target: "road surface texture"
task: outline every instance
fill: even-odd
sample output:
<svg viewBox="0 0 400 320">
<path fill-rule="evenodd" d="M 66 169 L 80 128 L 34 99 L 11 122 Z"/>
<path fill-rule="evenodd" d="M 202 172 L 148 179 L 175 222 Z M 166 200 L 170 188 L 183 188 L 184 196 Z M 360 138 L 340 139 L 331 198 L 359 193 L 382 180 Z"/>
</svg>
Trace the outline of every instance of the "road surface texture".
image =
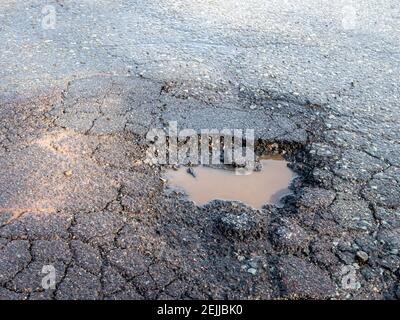
<svg viewBox="0 0 400 320">
<path fill-rule="evenodd" d="M 400 140 L 399 119 L 400 6 L 398 1 L 237 0 L 91 1 L 87 0 L 29 1 L 0 0 L 0 299 L 400 299 Z M 146 133 L 151 129 L 166 126 L 171 119 L 183 128 L 254 128 L 258 139 L 257 150 L 261 155 L 273 147 L 285 152 L 299 178 L 292 185 L 294 194 L 286 198 L 283 209 L 268 205 L 259 211 L 239 203 L 215 201 L 199 208 L 178 192 L 166 192 L 162 177 L 165 167 L 146 165 Z M 42 287 L 43 266 L 54 266 L 56 275 L 55 288 Z"/>
</svg>

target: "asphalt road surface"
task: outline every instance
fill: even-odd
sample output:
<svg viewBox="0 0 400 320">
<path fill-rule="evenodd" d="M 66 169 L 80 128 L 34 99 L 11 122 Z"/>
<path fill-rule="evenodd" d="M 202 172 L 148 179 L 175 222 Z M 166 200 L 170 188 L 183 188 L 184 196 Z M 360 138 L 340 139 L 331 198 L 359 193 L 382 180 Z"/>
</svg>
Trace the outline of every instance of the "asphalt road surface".
<svg viewBox="0 0 400 320">
<path fill-rule="evenodd" d="M 127 1 L 24 1 L 0 0 L 0 299 L 276 299 L 285 298 L 400 299 L 400 139 L 399 120 L 400 4 L 395 0 L 366 1 L 271 0 Z M 239 203 L 215 201 L 199 208 L 179 192 L 166 192 L 162 174 L 165 167 L 146 164 L 146 134 L 150 129 L 163 127 L 175 120 L 181 128 L 255 128 L 259 153 L 264 153 L 273 145 L 285 153 L 299 177 L 292 185 L 294 194 L 286 199 L 283 209 L 268 205 L 259 211 Z M 55 286 L 44 287 L 51 266 L 54 270 Z"/>
</svg>

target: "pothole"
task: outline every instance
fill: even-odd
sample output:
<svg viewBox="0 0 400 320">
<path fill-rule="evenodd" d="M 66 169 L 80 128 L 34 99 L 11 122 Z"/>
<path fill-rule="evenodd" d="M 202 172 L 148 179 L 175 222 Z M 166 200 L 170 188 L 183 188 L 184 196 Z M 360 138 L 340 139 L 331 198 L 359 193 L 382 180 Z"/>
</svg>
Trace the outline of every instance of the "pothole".
<svg viewBox="0 0 400 320">
<path fill-rule="evenodd" d="M 283 197 L 292 193 L 289 187 L 296 175 L 288 166 L 288 162 L 280 155 L 273 156 L 265 156 L 260 159 L 262 166 L 261 170 L 252 172 L 246 175 L 237 175 L 233 169 L 228 167 L 219 167 L 199 166 L 188 169 L 188 167 L 182 167 L 175 169 L 168 169 L 165 175 L 169 188 L 181 190 L 185 192 L 190 200 L 194 201 L 198 206 L 204 205 L 213 200 L 240 201 L 256 209 L 260 209 L 266 204 L 282 205 L 281 201 Z"/>
</svg>

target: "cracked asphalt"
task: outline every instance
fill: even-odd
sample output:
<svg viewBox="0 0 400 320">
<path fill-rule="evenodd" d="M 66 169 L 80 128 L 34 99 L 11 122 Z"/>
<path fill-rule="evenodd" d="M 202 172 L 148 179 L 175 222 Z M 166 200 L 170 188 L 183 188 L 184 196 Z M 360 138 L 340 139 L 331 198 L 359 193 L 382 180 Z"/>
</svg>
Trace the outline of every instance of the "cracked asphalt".
<svg viewBox="0 0 400 320">
<path fill-rule="evenodd" d="M 400 299 L 400 188 L 399 71 L 400 5 L 395 1 L 290 1 L 236 0 L 94 1 L 87 0 L 31 1 L 0 0 L 0 299 Z M 286 197 L 282 208 L 267 205 L 258 211 L 237 202 L 214 201 L 200 208 L 177 192 L 166 192 L 162 175 L 164 167 L 147 165 L 145 135 L 150 129 L 166 127 L 169 121 L 177 121 L 180 128 L 255 128 L 258 155 L 268 153 L 273 146 L 283 153 L 299 176 L 292 184 L 293 195 Z M 42 267 L 53 264 L 56 272 L 56 288 L 44 290 Z M 47 5 L 53 6 L 57 15 L 54 29 L 44 29 L 41 22 L 45 15 L 41 10 Z M 350 5 L 356 14 L 350 29 L 347 24 Z"/>
</svg>

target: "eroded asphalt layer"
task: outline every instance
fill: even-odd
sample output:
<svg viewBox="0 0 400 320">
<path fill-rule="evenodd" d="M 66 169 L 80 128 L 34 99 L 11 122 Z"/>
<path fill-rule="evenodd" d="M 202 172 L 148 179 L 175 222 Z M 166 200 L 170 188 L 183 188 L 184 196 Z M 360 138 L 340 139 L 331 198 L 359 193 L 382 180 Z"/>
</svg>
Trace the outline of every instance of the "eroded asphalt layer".
<svg viewBox="0 0 400 320">
<path fill-rule="evenodd" d="M 266 7 L 261 0 L 244 4 L 200 1 L 195 4 L 166 1 L 161 5 L 136 1 L 87 3 L 71 1 L 57 2 L 58 29 L 42 31 L 36 23 L 43 5 L 37 1 L 29 5 L 5 0 L 0 37 L 6 45 L 1 51 L 0 150 L 0 299 L 195 299 L 344 298 L 391 299 L 399 297 L 400 196 L 398 58 L 398 5 L 391 1 L 359 7 L 359 29 L 342 31 L 340 8 L 308 2 L 283 8 L 276 1 Z M 260 154 L 273 145 L 284 151 L 300 177 L 293 184 L 294 195 L 287 198 L 283 209 L 269 206 L 257 211 L 238 203 L 216 201 L 199 208 L 177 192 L 167 193 L 161 176 L 163 168 L 145 164 L 146 134 L 150 128 L 167 126 L 170 119 L 187 128 L 255 128 Z M 53 265 L 56 270 L 56 288 L 43 290 L 43 265 Z"/>
</svg>

